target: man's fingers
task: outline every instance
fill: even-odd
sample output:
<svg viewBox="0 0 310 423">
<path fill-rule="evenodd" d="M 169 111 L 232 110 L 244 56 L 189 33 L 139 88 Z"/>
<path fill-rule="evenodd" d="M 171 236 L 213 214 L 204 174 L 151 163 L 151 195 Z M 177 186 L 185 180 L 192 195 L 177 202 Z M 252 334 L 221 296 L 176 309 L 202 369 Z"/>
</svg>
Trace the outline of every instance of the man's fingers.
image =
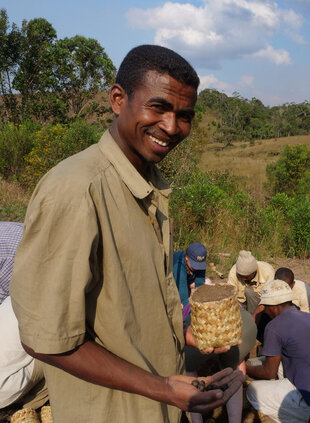
<svg viewBox="0 0 310 423">
<path fill-rule="evenodd" d="M 226 368 L 219 372 L 218 372 L 211 376 L 206 378 L 198 378 L 204 380 L 205 380 L 206 386 L 213 385 L 220 387 L 226 384 L 228 385 L 228 389 L 229 389 L 231 385 L 236 383 L 240 386 L 245 380 L 245 377 L 242 371 L 238 370 L 238 369 L 234 371 L 230 368 Z"/>
<path fill-rule="evenodd" d="M 240 388 L 245 378 L 242 372 L 238 370 L 233 371 L 230 367 L 219 372 L 212 376 L 207 378 L 206 383 L 207 385 L 214 384 L 218 386 L 226 385 L 226 389 L 223 391 L 219 389 L 215 389 L 210 391 L 198 393 L 191 398 L 190 405 L 190 411 L 205 414 L 218 407 L 226 403 Z"/>
<path fill-rule="evenodd" d="M 224 392 L 224 394 L 223 399 L 225 403 L 231 398 L 231 396 L 235 394 L 239 389 L 242 385 L 242 381 L 239 379 L 237 379 L 230 383 L 228 387 Z"/>
<path fill-rule="evenodd" d="M 222 406 L 224 403 L 224 393 L 220 390 L 212 390 L 214 391 L 203 392 L 196 395 L 191 399 L 189 406 L 189 411 L 198 413 L 202 414 L 206 414 L 218 407 Z"/>
<path fill-rule="evenodd" d="M 208 384 L 217 382 L 226 377 L 233 374 L 233 369 L 228 367 L 206 378 L 206 381 Z"/>
</svg>

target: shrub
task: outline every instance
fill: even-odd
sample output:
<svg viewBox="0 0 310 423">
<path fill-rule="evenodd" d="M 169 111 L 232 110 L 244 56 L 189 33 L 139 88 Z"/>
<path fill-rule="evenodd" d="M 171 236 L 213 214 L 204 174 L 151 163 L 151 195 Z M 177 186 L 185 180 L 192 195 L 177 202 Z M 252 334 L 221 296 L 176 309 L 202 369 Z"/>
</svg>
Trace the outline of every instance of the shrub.
<svg viewBox="0 0 310 423">
<path fill-rule="evenodd" d="M 39 128 L 38 124 L 34 122 L 25 122 L 21 125 L 19 124 L 7 123 L 2 126 L 0 130 L 0 173 L 3 177 L 8 178 L 14 177 L 17 178 L 24 172 L 25 166 L 25 156 L 31 151 L 35 137 L 36 132 Z"/>
<path fill-rule="evenodd" d="M 183 186 L 189 183 L 193 178 L 195 174 L 199 171 L 197 163 L 198 163 L 197 152 L 198 148 L 192 139 L 187 139 L 182 142 L 176 147 L 159 163 L 159 167 L 165 177 L 172 185 L 176 187 Z"/>
<path fill-rule="evenodd" d="M 270 199 L 270 203 L 265 209 L 261 211 L 262 222 L 261 233 L 269 234 L 276 241 L 270 246 L 280 244 L 283 252 L 286 256 L 310 257 L 310 198 L 304 195 L 295 195 L 291 197 L 284 193 L 278 193 Z"/>
<path fill-rule="evenodd" d="M 279 159 L 276 163 L 267 165 L 266 172 L 268 181 L 270 185 L 270 189 L 273 194 L 280 192 L 291 194 L 299 190 L 299 185 L 301 185 L 303 190 L 307 190 L 310 186 L 309 182 L 310 178 L 308 173 L 306 186 L 304 186 L 305 182 L 306 172 L 310 172 L 310 149 L 305 145 L 297 145 L 293 146 L 286 146 Z"/>
<path fill-rule="evenodd" d="M 99 140 L 101 133 L 97 127 L 91 126 L 84 121 L 79 119 L 71 124 L 70 126 L 58 124 L 56 125 L 48 125 L 37 132 L 32 150 L 25 158 L 27 164 L 25 172 L 23 176 L 23 182 L 29 187 L 33 187 L 46 172 L 58 163 L 64 159 L 86 148 Z"/>
</svg>

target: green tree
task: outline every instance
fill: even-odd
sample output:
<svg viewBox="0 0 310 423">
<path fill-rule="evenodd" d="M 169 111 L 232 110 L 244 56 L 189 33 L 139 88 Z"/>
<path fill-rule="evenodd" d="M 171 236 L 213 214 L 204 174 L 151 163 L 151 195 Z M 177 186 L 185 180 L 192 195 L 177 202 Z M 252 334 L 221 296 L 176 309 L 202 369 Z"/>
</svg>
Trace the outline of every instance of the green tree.
<svg viewBox="0 0 310 423">
<path fill-rule="evenodd" d="M 53 47 L 53 55 L 54 59 L 53 68 L 53 73 L 56 80 L 56 90 L 61 98 L 67 102 L 74 117 L 79 116 L 88 101 L 100 90 L 105 90 L 113 82 L 115 74 L 115 67 L 102 46 L 94 39 L 76 35 L 75 37 L 58 40 Z"/>
<path fill-rule="evenodd" d="M 309 181 L 310 182 L 309 174 L 310 170 L 310 149 L 305 145 L 297 145 L 293 146 L 286 146 L 279 159 L 276 163 L 267 165 L 266 171 L 269 184 L 269 189 L 275 194 L 280 192 L 290 194 L 298 192 L 302 193 L 304 192 L 309 195 L 310 189 Z"/>
<path fill-rule="evenodd" d="M 22 29 L 22 50 L 18 70 L 13 82 L 13 86 L 21 95 L 21 111 L 23 118 L 29 118 L 34 117 L 43 122 L 49 118 L 55 102 L 57 103 L 52 94 L 55 86 L 55 79 L 52 72 L 52 67 L 53 59 L 51 49 L 53 43 L 57 36 L 54 28 L 48 21 L 42 18 L 36 18 L 28 22 L 23 20 Z"/>
<path fill-rule="evenodd" d="M 19 123 L 18 104 L 17 99 L 13 89 L 12 83 L 17 71 L 22 47 L 22 36 L 20 31 L 14 23 L 10 26 L 6 10 L 1 8 L 0 13 L 0 94 L 2 97 L 2 111 L 1 115 L 4 120 L 10 120 L 16 123 Z"/>
</svg>

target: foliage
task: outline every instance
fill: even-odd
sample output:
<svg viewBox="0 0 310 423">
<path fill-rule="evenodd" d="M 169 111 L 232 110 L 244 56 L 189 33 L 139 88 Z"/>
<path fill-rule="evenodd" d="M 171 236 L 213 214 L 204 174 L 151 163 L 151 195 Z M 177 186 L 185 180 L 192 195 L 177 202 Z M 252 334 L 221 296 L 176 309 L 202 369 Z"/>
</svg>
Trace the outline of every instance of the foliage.
<svg viewBox="0 0 310 423">
<path fill-rule="evenodd" d="M 183 141 L 167 155 L 163 161 L 159 163 L 159 167 L 166 178 L 172 185 L 178 187 L 188 183 L 194 176 L 198 171 L 197 146 L 192 139 L 187 139 Z"/>
<path fill-rule="evenodd" d="M 5 9 L 1 9 L 0 12 L 0 94 L 2 97 L 2 103 L 0 106 L 0 116 L 1 120 L 9 120 L 14 122 L 18 122 L 17 103 L 17 98 L 14 94 L 12 83 L 17 71 L 20 56 L 22 49 L 22 36 L 20 31 L 14 23 L 10 28 L 8 17 Z"/>
<path fill-rule="evenodd" d="M 38 18 L 28 21 L 24 20 L 20 29 L 14 24 L 10 27 L 6 11 L 3 8 L 0 12 L 0 92 L 2 96 L 1 113 L 2 120 L 9 120 L 15 123 L 20 123 L 24 120 L 34 118 L 42 124 L 49 121 L 66 123 L 70 114 L 73 119 L 80 114 L 88 100 L 93 97 L 96 92 L 106 89 L 114 80 L 115 68 L 111 60 L 96 40 L 79 36 L 57 40 L 56 31 L 48 21 L 42 18 Z"/>
<path fill-rule="evenodd" d="M 69 105 L 74 117 L 80 115 L 83 108 L 89 99 L 90 99 L 100 90 L 106 89 L 113 81 L 115 72 L 115 68 L 111 60 L 105 52 L 104 49 L 95 39 L 87 38 L 77 35 L 77 36 L 57 41 L 53 47 L 53 55 L 56 59 L 53 65 L 53 69 L 56 80 L 56 90 L 59 94 Z"/>
<path fill-rule="evenodd" d="M 288 256 L 309 257 L 310 255 L 310 198 L 307 196 L 294 195 L 293 197 L 289 197 L 286 193 L 278 193 L 270 199 L 270 204 L 262 212 L 262 231 L 269 230 L 270 233 L 278 233 L 278 238 L 281 244 L 284 254 Z"/>
<path fill-rule="evenodd" d="M 0 174 L 6 178 L 11 178 L 13 177 L 18 179 L 23 172 L 25 167 L 25 163 L 24 158 L 32 149 L 35 134 L 39 127 L 35 122 L 25 122 L 21 124 L 5 123 L 0 129 Z"/>
<path fill-rule="evenodd" d="M 310 132 L 310 106 L 308 102 L 298 104 L 292 103 L 270 108 L 263 105 L 261 101 L 255 98 L 250 100 L 243 98 L 236 92 L 230 97 L 213 89 L 205 89 L 199 94 L 198 101 L 199 105 L 207 107 L 217 114 L 220 121 L 220 128 L 218 128 L 216 140 L 228 144 L 236 140 L 266 139 L 268 138 L 307 134 Z"/>
<path fill-rule="evenodd" d="M 289 194 L 296 193 L 310 193 L 310 149 L 305 145 L 297 145 L 293 146 L 286 146 L 279 159 L 276 163 L 267 165 L 266 171 L 269 184 L 269 188 L 272 193 L 276 193 L 281 192 Z"/>
<path fill-rule="evenodd" d="M 87 125 L 84 120 L 78 119 L 69 126 L 59 124 L 46 126 L 37 132 L 31 152 L 24 158 L 27 164 L 25 172 L 23 176 L 23 183 L 29 187 L 34 187 L 40 178 L 50 169 L 64 159 L 86 148 L 99 140 L 101 133 L 98 127 Z"/>
<path fill-rule="evenodd" d="M 5 180 L 0 176 L 0 221 L 14 221 L 21 222 L 24 220 L 26 209 L 29 199 L 29 195 L 26 193 L 24 191 L 18 183 L 14 181 L 9 182 Z"/>
<path fill-rule="evenodd" d="M 172 183 L 173 191 L 170 200 L 170 213 L 174 222 L 175 250 L 185 249 L 191 242 L 199 241 L 204 243 L 211 249 L 214 261 L 217 251 L 231 251 L 233 256 L 242 248 L 252 250 L 257 257 L 264 255 L 272 256 L 283 255 L 305 257 L 310 256 L 310 209 L 309 198 L 305 194 L 305 183 L 299 193 L 289 197 L 286 193 L 281 192 L 273 196 L 263 207 L 241 188 L 235 179 L 227 172 L 203 172 L 198 168 L 197 157 L 199 153 L 200 143 L 198 133 L 194 131 L 191 139 L 182 143 L 167 156 L 160 166 L 166 177 Z M 310 180 L 310 172 L 308 172 L 308 181 Z"/>
</svg>

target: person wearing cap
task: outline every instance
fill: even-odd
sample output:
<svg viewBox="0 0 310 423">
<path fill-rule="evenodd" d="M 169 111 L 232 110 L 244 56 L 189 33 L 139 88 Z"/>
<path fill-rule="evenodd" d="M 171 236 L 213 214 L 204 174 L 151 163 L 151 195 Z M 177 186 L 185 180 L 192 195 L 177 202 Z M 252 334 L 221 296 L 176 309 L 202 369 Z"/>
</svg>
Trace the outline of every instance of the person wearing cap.
<svg viewBox="0 0 310 423">
<path fill-rule="evenodd" d="M 292 270 L 288 268 L 282 267 L 276 270 L 275 274 L 274 279 L 278 279 L 284 281 L 289 285 L 292 290 L 293 298 L 292 302 L 302 311 L 310 313 L 309 305 L 310 303 L 310 287 L 304 282 L 296 279 Z M 258 327 L 258 333 L 257 338 L 263 345 L 264 339 L 264 331 L 266 326 L 269 322 L 271 320 L 267 314 L 263 311 L 264 309 L 262 305 L 258 305 L 258 306 L 253 314 L 255 320 Z"/>
<path fill-rule="evenodd" d="M 242 341 L 241 345 L 228 346 L 223 348 L 217 348 L 211 353 L 207 354 L 200 352 L 191 342 L 191 345 L 185 345 L 185 361 L 186 375 L 196 377 L 203 374 L 203 372 L 211 366 L 218 365 L 222 368 L 228 367 L 237 368 L 247 355 L 256 342 L 256 326 L 251 316 L 245 309 L 241 310 L 242 324 Z M 190 310 L 189 297 L 194 289 L 199 287 L 207 283 L 213 283 L 206 276 L 206 266 L 207 250 L 205 246 L 198 242 L 194 242 L 184 251 L 174 253 L 173 258 L 173 274 L 178 288 L 181 301 L 183 308 L 184 331 L 187 338 L 191 337 L 190 318 Z M 242 390 L 241 388 L 226 404 L 229 423 L 236 423 L 241 421 L 242 409 Z M 202 423 L 203 419 L 202 415 L 198 413 L 191 413 L 191 417 L 192 423 Z"/>
<path fill-rule="evenodd" d="M 189 304 L 189 298 L 190 294 L 194 288 L 201 286 L 205 283 L 206 266 L 207 250 L 205 246 L 198 242 L 196 242 L 189 245 L 189 247 L 184 251 L 177 252 L 173 254 L 173 274 L 179 293 L 183 309 Z"/>
<path fill-rule="evenodd" d="M 231 269 L 228 276 L 228 283 L 235 285 L 238 290 L 238 300 L 251 314 L 255 311 L 260 299 L 261 291 L 265 283 L 273 279 L 275 272 L 273 267 L 268 263 L 261 261 L 257 261 L 250 251 L 240 250 L 236 264 Z"/>
<path fill-rule="evenodd" d="M 266 327 L 264 340 L 263 353 L 266 358 L 264 364 L 257 366 L 247 365 L 247 375 L 255 379 L 264 379 L 251 382 L 247 390 L 247 398 L 254 408 L 278 422 L 285 423 L 308 423 L 310 415 L 310 344 L 308 338 L 310 331 L 310 315 L 297 309 L 292 302 L 293 298 L 292 290 L 286 282 L 279 280 L 272 280 L 263 287 L 261 296 L 260 305 L 264 306 L 264 310 L 272 320 Z M 276 379 L 279 366 L 282 361 L 285 378 Z"/>
</svg>

